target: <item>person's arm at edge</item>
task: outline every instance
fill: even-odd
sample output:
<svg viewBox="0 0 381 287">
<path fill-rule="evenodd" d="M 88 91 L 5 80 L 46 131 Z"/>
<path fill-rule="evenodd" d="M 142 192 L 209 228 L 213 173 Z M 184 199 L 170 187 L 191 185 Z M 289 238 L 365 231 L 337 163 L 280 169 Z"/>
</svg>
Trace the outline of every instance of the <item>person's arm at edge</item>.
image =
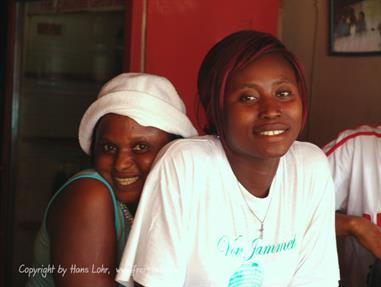
<svg viewBox="0 0 381 287">
<path fill-rule="evenodd" d="M 367 219 L 363 217 L 344 214 L 340 212 L 336 212 L 336 225 L 336 235 L 341 236 L 352 235 L 357 239 L 359 243 L 371 252 L 375 256 L 379 259 L 381 259 L 381 229 L 376 225 L 372 223 Z"/>
</svg>

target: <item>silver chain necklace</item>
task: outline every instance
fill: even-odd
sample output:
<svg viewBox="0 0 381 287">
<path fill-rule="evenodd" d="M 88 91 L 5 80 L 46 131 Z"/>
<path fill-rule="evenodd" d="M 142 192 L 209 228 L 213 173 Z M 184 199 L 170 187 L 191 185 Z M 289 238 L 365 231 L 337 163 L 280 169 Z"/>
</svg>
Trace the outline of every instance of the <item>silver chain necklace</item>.
<svg viewBox="0 0 381 287">
<path fill-rule="evenodd" d="M 124 220 L 126 227 L 126 231 L 128 224 L 130 227 L 133 223 L 134 218 L 128 209 L 128 208 L 125 203 L 119 202 L 120 208 L 123 214 Z"/>
<path fill-rule="evenodd" d="M 244 198 L 243 198 L 247 207 L 249 210 L 254 216 L 260 224 L 260 228 L 257 230 L 260 232 L 260 236 L 259 239 L 263 240 L 264 227 L 264 223 L 268 214 L 270 207 L 272 199 L 272 196 L 271 196 L 264 216 L 262 220 L 258 217 L 254 211 L 250 206 L 247 201 L 244 194 L 243 193 L 242 188 L 244 188 L 239 182 L 239 188 Z"/>
</svg>

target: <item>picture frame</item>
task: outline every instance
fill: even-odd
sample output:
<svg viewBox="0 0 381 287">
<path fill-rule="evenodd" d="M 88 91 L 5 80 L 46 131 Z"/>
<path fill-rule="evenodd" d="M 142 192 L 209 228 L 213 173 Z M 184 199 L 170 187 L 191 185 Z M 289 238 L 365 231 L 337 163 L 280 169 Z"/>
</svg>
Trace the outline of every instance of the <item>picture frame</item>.
<svg viewBox="0 0 381 287">
<path fill-rule="evenodd" d="M 377 0 L 329 0 L 329 54 L 333 56 L 356 56 L 381 55 L 381 1 Z"/>
</svg>

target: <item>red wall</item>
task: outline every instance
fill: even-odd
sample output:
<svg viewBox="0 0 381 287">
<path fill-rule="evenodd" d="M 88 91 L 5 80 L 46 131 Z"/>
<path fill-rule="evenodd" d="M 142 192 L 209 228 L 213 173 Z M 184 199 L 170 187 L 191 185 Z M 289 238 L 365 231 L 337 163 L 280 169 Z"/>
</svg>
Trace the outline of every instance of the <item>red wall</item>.
<svg viewBox="0 0 381 287">
<path fill-rule="evenodd" d="M 144 71 L 150 73 L 156 73 L 167 77 L 173 82 L 187 107 L 188 114 L 195 125 L 197 125 L 196 106 L 198 102 L 196 92 L 196 81 L 198 69 L 203 58 L 208 50 L 214 43 L 230 33 L 238 30 L 251 28 L 276 34 L 278 11 L 281 0 L 172 0 L 159 0 L 151 1 L 147 0 L 145 51 L 145 60 Z M 139 70 L 138 60 L 140 53 L 135 48 L 135 52 L 131 51 L 131 57 L 130 71 Z M 134 23 L 138 23 L 142 18 L 137 15 L 143 10 L 141 6 L 134 5 Z M 136 29 L 132 36 L 133 46 L 140 42 L 141 33 Z"/>
</svg>

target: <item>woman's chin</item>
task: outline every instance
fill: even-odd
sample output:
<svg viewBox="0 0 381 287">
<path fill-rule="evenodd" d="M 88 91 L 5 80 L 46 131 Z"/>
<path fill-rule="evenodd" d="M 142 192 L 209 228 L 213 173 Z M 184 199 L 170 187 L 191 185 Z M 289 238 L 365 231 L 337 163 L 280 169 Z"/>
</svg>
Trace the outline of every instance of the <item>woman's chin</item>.
<svg viewBox="0 0 381 287">
<path fill-rule="evenodd" d="M 125 189 L 119 190 L 121 189 L 115 190 L 115 192 L 116 198 L 121 202 L 126 204 L 127 205 L 133 205 L 138 203 L 141 195 L 142 189 L 142 188 L 138 189 L 127 190 Z"/>
</svg>

